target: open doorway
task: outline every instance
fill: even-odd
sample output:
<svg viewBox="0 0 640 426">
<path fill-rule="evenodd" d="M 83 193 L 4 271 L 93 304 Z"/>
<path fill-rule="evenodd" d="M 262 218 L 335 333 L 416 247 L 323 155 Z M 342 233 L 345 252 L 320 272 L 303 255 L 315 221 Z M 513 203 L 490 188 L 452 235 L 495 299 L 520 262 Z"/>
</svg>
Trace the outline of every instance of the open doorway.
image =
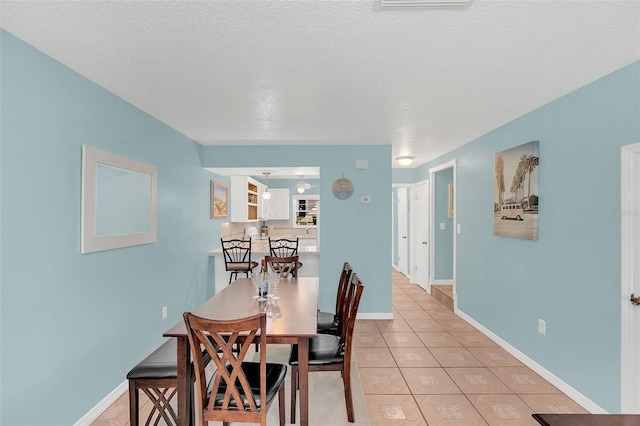
<svg viewBox="0 0 640 426">
<path fill-rule="evenodd" d="M 429 269 L 430 293 L 451 310 L 455 310 L 457 306 L 455 282 L 456 272 L 456 236 L 457 232 L 456 211 L 456 161 L 453 160 L 433 168 L 429 169 L 430 194 L 429 211 L 430 209 L 429 224 L 430 265 Z"/>
</svg>

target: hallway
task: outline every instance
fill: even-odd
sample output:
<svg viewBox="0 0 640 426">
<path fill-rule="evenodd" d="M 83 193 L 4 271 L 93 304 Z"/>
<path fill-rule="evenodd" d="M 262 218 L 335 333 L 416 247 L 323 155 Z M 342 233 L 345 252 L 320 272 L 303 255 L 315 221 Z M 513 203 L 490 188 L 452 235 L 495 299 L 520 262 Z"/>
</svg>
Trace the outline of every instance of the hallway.
<svg viewBox="0 0 640 426">
<path fill-rule="evenodd" d="M 440 303 L 417 285 L 412 285 L 404 275 L 393 270 L 393 306 L 394 320 L 360 320 L 356 322 L 354 345 L 371 425 L 539 425 L 530 415 L 535 412 L 583 413 L 587 411 Z"/>
</svg>

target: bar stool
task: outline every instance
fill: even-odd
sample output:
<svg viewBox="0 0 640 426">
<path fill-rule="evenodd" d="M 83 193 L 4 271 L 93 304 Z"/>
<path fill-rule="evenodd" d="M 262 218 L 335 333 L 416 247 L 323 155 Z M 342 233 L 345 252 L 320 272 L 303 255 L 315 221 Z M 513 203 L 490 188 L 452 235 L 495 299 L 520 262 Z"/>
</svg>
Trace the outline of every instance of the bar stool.
<svg viewBox="0 0 640 426">
<path fill-rule="evenodd" d="M 251 249 L 252 243 L 251 239 L 247 240 L 234 239 L 228 240 L 221 239 L 221 241 L 225 264 L 226 271 L 230 272 L 229 280 L 229 284 L 231 284 L 233 278 L 237 279 L 238 273 L 244 273 L 247 278 L 254 268 L 258 266 L 257 262 L 251 260 Z"/>
</svg>

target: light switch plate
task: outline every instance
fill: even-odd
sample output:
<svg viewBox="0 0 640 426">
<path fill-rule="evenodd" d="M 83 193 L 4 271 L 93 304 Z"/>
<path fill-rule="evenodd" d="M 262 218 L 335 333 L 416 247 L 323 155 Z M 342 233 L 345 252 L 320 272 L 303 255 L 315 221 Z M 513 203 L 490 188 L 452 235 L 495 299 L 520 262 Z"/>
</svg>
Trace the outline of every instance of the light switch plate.
<svg viewBox="0 0 640 426">
<path fill-rule="evenodd" d="M 361 203 L 366 203 L 364 204 L 371 203 L 372 199 L 372 197 L 370 196 L 362 196 L 361 199 Z"/>
<path fill-rule="evenodd" d="M 446 224 L 444 223 L 440 223 L 440 230 L 445 230 L 446 228 Z"/>
<path fill-rule="evenodd" d="M 364 170 L 369 168 L 368 161 L 369 160 L 355 160 L 355 168 L 358 170 Z"/>
</svg>

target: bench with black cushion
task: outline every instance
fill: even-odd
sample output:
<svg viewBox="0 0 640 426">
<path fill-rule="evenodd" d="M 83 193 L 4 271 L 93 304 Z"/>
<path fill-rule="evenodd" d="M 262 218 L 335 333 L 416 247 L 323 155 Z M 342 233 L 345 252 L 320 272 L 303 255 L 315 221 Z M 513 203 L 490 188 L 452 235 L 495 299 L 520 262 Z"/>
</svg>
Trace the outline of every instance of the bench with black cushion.
<svg viewBox="0 0 640 426">
<path fill-rule="evenodd" d="M 139 390 L 143 391 L 154 404 L 146 424 L 156 424 L 159 419 L 163 419 L 167 425 L 177 425 L 177 412 L 169 405 L 177 390 L 177 338 L 170 338 L 157 349 L 134 367 L 127 375 L 129 382 L 129 400 L 130 422 L 131 426 L 137 426 L 139 418 Z"/>
</svg>

